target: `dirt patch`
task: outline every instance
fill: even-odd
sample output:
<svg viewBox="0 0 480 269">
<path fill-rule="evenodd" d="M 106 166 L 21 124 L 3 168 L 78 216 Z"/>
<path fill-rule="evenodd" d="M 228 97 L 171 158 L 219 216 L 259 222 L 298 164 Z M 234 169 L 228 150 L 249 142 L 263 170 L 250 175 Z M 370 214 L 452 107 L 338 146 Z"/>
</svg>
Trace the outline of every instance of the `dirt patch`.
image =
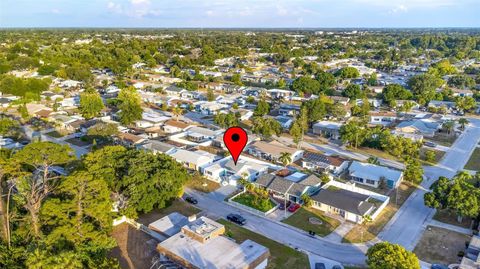
<svg viewBox="0 0 480 269">
<path fill-rule="evenodd" d="M 460 259 L 457 255 L 459 251 L 465 251 L 465 242 L 469 242 L 471 237 L 463 234 L 437 227 L 428 226 L 421 239 L 415 247 L 414 252 L 418 257 L 420 259 L 430 263 L 438 263 L 447 264 L 458 263 Z"/>
<path fill-rule="evenodd" d="M 150 268 L 153 258 L 157 255 L 156 246 L 159 242 L 145 233 L 134 228 L 125 223 L 114 227 L 112 235 L 118 244 L 119 245 L 110 252 L 109 256 L 115 258 L 119 261 L 121 268 L 137 269 Z"/>
</svg>

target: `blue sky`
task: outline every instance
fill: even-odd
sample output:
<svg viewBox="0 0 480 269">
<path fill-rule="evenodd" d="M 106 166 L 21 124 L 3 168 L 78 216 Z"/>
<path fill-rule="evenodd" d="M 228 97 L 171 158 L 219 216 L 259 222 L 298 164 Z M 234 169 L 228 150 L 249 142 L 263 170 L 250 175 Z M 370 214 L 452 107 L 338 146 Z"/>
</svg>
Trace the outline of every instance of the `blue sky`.
<svg viewBox="0 0 480 269">
<path fill-rule="evenodd" d="M 480 0 L 20 0 L 19 0 L 0 0 L 0 27 L 480 27 Z"/>
</svg>

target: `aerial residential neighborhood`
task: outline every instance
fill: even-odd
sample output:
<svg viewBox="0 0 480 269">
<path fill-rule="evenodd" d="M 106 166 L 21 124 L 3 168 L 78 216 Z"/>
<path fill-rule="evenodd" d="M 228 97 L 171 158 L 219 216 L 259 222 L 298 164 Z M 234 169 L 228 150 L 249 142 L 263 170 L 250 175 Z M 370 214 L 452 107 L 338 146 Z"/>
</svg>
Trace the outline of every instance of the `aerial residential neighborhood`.
<svg viewBox="0 0 480 269">
<path fill-rule="evenodd" d="M 480 269 L 480 29 L 480 22 L 474 1 L 447 2 L 409 1 L 399 5 L 348 0 L 349 6 L 336 10 L 323 1 L 245 3 L 243 8 L 229 3 L 163 3 L 148 0 L 112 1 L 102 4 L 46 1 L 42 7 L 32 1 L 15 2 L 7 0 L 0 14 L 0 268 L 99 268 L 292 269 L 393 268 Z M 447 16 L 452 8 L 464 11 L 465 15 Z M 353 15 L 354 21 L 339 21 L 335 18 Z M 411 13 L 434 14 L 419 18 Z M 402 23 L 392 23 L 402 17 Z"/>
</svg>

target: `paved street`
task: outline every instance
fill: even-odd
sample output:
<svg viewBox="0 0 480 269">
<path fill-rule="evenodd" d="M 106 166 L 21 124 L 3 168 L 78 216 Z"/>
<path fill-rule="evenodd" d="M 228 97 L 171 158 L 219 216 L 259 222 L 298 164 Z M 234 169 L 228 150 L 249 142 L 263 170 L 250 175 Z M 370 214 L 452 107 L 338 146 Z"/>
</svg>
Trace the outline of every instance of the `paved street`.
<svg viewBox="0 0 480 269">
<path fill-rule="evenodd" d="M 404 204 L 379 235 L 380 239 L 394 243 L 400 244 L 410 250 L 414 248 L 421 236 L 426 224 L 433 217 L 434 210 L 424 206 L 423 197 L 426 189 L 440 176 L 446 176 L 450 178 L 463 169 L 463 167 L 467 162 L 473 150 L 480 139 L 480 120 L 476 119 L 470 119 L 471 124 L 446 153 L 444 157 L 437 166 L 431 166 L 425 167 L 425 175 L 427 179 L 423 181 L 421 185 L 424 188 L 416 190 Z"/>
<path fill-rule="evenodd" d="M 421 184 L 421 188 L 413 193 L 379 235 L 379 239 L 400 244 L 410 250 L 414 248 L 426 226 L 430 221 L 434 211 L 423 204 L 423 196 L 433 182 L 440 176 L 452 177 L 463 168 L 474 148 L 480 139 L 480 120 L 471 119 L 471 124 L 467 129 L 447 151 L 444 157 L 438 165 L 425 167 L 426 180 Z M 216 199 L 211 195 L 206 195 L 188 190 L 187 192 L 196 197 L 199 201 L 198 206 L 209 214 L 218 217 L 224 217 L 228 214 L 234 212 L 242 214 L 248 221 L 246 228 L 264 235 L 274 240 L 310 253 L 338 261 L 345 264 L 363 264 L 365 260 L 364 253 L 372 243 L 362 244 L 345 244 L 339 243 L 329 237 L 323 238 L 318 237 L 312 238 L 302 231 L 267 218 L 257 216 L 231 206 Z M 332 145 L 318 145 L 310 143 L 305 143 L 301 146 L 315 148 L 331 154 L 340 154 L 351 158 L 366 159 L 366 156 L 356 153 L 352 153 Z M 282 137 L 282 141 L 289 143 L 289 139 Z M 429 264 L 422 262 L 422 267 L 426 268 Z"/>
<path fill-rule="evenodd" d="M 363 245 L 357 245 L 334 243 L 320 237 L 312 238 L 305 232 L 301 231 L 289 226 L 263 217 L 257 216 L 231 206 L 224 202 L 220 202 L 208 195 L 191 190 L 186 190 L 186 193 L 195 197 L 198 201 L 197 206 L 207 212 L 208 216 L 225 218 L 230 213 L 239 213 L 247 219 L 247 223 L 244 227 L 248 229 L 261 234 L 271 239 L 301 250 L 346 264 L 363 264 L 365 260 L 364 252 L 366 252 L 367 247 Z"/>
</svg>

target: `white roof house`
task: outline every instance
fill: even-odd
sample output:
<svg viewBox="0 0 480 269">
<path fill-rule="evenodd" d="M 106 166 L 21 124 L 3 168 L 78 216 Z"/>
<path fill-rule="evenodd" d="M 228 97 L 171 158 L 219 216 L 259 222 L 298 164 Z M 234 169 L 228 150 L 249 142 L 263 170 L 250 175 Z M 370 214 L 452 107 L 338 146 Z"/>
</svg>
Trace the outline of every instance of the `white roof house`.
<svg viewBox="0 0 480 269">
<path fill-rule="evenodd" d="M 349 168 L 349 176 L 354 182 L 375 187 L 379 187 L 381 180 L 385 180 L 386 186 L 390 188 L 396 188 L 400 183 L 403 177 L 403 172 L 385 167 L 368 163 L 364 163 L 356 161 L 353 161 Z"/>
<path fill-rule="evenodd" d="M 183 164 L 186 167 L 193 170 L 197 170 L 202 172 L 203 168 L 207 166 L 215 161 L 216 155 L 200 150 L 196 151 L 190 151 L 182 149 L 178 149 L 168 154 L 178 162 Z"/>
<path fill-rule="evenodd" d="M 259 175 L 268 171 L 268 169 L 277 170 L 282 167 L 269 163 L 265 162 L 255 159 L 242 156 L 241 155 L 235 166 L 231 156 L 230 156 L 212 164 L 204 169 L 204 174 L 208 179 L 213 180 L 219 182 L 224 182 L 231 185 L 236 185 L 238 179 L 246 175 L 248 180 L 252 181 L 256 179 Z"/>
</svg>

